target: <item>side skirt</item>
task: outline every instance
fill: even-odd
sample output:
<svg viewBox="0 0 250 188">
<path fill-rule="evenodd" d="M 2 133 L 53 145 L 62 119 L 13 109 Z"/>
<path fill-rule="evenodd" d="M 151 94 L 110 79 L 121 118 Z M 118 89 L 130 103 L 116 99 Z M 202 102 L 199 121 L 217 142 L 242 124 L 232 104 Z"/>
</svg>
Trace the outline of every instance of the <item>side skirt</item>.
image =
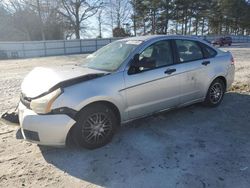
<svg viewBox="0 0 250 188">
<path fill-rule="evenodd" d="M 181 108 L 187 106 L 197 103 L 205 101 L 204 100 L 204 98 L 200 98 L 200 99 L 193 100 L 193 101 L 182 104 L 181 105 L 170 108 L 168 108 L 158 111 L 151 113 L 141 116 L 121 122 L 121 126 L 122 126 L 136 120 L 145 118 L 151 116 L 159 114 L 163 112 L 171 111 L 172 110 Z"/>
</svg>

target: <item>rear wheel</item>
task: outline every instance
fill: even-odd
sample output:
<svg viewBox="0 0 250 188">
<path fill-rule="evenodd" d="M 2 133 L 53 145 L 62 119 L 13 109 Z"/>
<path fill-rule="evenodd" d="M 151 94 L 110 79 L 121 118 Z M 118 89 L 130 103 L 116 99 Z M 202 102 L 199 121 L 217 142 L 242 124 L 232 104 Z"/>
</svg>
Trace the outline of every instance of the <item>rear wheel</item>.
<svg viewBox="0 0 250 188">
<path fill-rule="evenodd" d="M 222 101 L 224 96 L 225 91 L 225 87 L 226 87 L 224 83 L 221 79 L 215 79 L 210 86 L 207 92 L 206 98 L 204 102 L 204 104 L 211 107 L 215 107 L 219 105 Z"/>
<path fill-rule="evenodd" d="M 101 147 L 105 145 L 111 141 L 114 134 L 119 124 L 119 123 L 112 109 L 107 106 L 103 104 L 98 104 L 98 103 L 85 107 L 78 115 L 77 122 L 74 128 L 73 129 L 73 138 L 76 142 L 78 144 L 83 147 L 90 149 L 93 149 Z"/>
</svg>

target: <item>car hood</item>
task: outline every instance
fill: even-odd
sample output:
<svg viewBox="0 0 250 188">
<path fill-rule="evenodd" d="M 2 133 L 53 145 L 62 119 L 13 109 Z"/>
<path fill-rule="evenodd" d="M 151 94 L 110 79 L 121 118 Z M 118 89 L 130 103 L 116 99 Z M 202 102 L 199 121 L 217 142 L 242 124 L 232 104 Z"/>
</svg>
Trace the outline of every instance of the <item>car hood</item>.
<svg viewBox="0 0 250 188">
<path fill-rule="evenodd" d="M 50 91 L 60 87 L 64 87 L 72 85 L 80 82 L 89 80 L 107 74 L 108 72 L 91 69 L 79 66 L 75 66 L 67 65 L 68 66 L 63 66 L 51 68 L 39 67 L 33 69 L 24 79 L 21 85 L 21 91 L 23 96 L 30 98 L 35 98 L 42 95 L 50 92 Z"/>
</svg>

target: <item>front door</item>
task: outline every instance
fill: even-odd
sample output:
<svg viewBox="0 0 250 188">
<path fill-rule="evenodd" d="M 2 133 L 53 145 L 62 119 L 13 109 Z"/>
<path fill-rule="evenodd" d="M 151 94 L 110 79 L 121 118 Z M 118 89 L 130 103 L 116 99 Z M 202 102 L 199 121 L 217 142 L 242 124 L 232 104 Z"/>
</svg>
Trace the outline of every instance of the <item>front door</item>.
<svg viewBox="0 0 250 188">
<path fill-rule="evenodd" d="M 149 59 L 154 60 L 155 64 L 155 68 L 143 68 L 133 73 L 124 72 L 125 84 L 125 91 L 127 99 L 127 111 L 130 119 L 136 118 L 145 115 L 159 111 L 165 109 L 171 108 L 179 104 L 180 86 L 180 82 L 179 75 L 180 73 L 178 65 L 174 63 L 172 50 L 171 43 L 168 39 L 163 41 L 160 41 L 153 44 L 143 50 L 139 57 L 139 62 L 146 62 L 142 60 Z"/>
</svg>

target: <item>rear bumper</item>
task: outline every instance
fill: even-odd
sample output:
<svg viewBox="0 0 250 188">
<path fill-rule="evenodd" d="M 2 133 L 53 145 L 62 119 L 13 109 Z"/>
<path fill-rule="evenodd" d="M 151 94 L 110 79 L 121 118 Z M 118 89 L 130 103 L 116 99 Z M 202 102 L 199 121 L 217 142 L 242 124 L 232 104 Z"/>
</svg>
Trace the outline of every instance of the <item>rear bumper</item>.
<svg viewBox="0 0 250 188">
<path fill-rule="evenodd" d="M 65 146 L 66 140 L 67 135 L 70 129 L 75 123 L 75 121 L 68 116 L 63 114 L 43 115 L 36 114 L 35 112 L 27 108 L 20 102 L 19 105 L 19 118 L 21 129 L 22 134 L 24 138 L 25 139 L 31 142 L 36 143 L 41 145 L 56 146 Z"/>
</svg>

